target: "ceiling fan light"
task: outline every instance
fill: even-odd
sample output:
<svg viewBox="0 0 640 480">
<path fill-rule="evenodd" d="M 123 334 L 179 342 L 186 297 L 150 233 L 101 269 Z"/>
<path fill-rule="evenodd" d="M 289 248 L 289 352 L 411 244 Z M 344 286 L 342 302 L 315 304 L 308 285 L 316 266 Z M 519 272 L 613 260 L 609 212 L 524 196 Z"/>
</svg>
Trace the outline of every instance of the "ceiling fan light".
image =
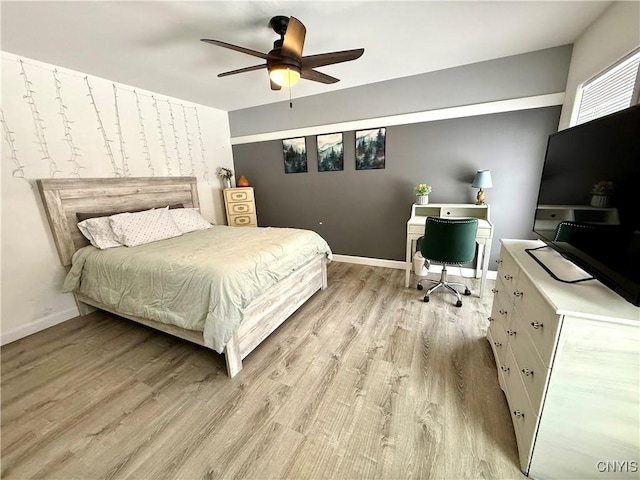
<svg viewBox="0 0 640 480">
<path fill-rule="evenodd" d="M 269 72 L 270 79 L 276 84 L 282 87 L 287 87 L 293 85 L 299 81 L 300 77 L 300 71 L 294 67 L 286 67 L 288 66 L 278 67 L 277 66 L 271 68 Z"/>
</svg>

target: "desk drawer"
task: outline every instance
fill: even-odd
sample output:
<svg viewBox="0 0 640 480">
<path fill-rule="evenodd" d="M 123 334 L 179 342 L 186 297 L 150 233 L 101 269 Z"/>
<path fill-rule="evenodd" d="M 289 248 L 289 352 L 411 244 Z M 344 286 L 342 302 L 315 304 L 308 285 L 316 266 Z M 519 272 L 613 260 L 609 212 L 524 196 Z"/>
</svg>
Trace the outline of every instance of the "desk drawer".
<svg viewBox="0 0 640 480">
<path fill-rule="evenodd" d="M 424 235 L 425 230 L 425 226 L 424 223 L 421 225 L 409 225 L 407 230 L 408 234 L 420 235 L 420 236 Z"/>
</svg>

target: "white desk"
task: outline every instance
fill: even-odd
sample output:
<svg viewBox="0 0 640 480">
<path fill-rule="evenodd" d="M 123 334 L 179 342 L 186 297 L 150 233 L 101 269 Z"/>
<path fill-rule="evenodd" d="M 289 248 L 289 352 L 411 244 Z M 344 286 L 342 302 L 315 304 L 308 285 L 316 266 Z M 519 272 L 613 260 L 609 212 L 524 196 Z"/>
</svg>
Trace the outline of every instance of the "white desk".
<svg viewBox="0 0 640 480">
<path fill-rule="evenodd" d="M 412 268 L 412 259 L 417 239 L 424 235 L 426 217 L 430 216 L 446 218 L 478 218 L 478 228 L 476 236 L 476 242 L 478 246 L 476 269 L 476 278 L 481 278 L 480 297 L 484 293 L 494 227 L 490 220 L 489 205 L 459 204 L 432 204 L 422 205 L 414 204 L 412 207 L 411 216 L 407 223 L 406 268 L 405 287 L 409 287 L 410 276 Z"/>
</svg>

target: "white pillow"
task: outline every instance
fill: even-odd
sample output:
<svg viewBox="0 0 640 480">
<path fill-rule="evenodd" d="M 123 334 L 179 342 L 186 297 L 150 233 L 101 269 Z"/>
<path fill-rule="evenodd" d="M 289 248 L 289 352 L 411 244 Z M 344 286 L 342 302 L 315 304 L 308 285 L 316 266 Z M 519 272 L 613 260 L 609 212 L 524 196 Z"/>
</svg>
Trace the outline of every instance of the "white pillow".
<svg viewBox="0 0 640 480">
<path fill-rule="evenodd" d="M 180 236 L 182 233 L 173 220 L 169 212 L 168 207 L 160 209 L 154 209 L 133 213 L 125 213 L 114 215 L 109 217 L 112 230 L 119 241 L 126 246 L 135 246 L 173 237 Z"/>
<path fill-rule="evenodd" d="M 118 240 L 111 227 L 109 217 L 98 217 L 94 218 L 91 218 L 78 223 L 77 225 L 81 232 L 90 242 L 93 246 L 100 249 L 104 249 L 123 246 L 121 242 Z"/>
<path fill-rule="evenodd" d="M 211 228 L 212 226 L 209 222 L 202 217 L 198 209 L 192 208 L 180 208 L 178 209 L 173 209 L 169 210 L 172 218 L 180 230 L 183 234 L 189 232 Z"/>
</svg>

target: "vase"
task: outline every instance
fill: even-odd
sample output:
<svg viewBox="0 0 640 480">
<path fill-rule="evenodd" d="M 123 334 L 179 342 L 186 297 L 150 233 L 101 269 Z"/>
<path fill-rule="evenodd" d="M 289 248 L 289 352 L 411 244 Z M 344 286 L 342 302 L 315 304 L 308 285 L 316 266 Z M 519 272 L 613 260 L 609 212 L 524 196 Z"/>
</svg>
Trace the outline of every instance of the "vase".
<svg viewBox="0 0 640 480">
<path fill-rule="evenodd" d="M 416 196 L 416 204 L 421 205 L 425 205 L 429 203 L 429 199 L 428 195 L 420 195 Z"/>
<path fill-rule="evenodd" d="M 603 208 L 605 207 L 609 207 L 610 203 L 610 196 L 608 195 L 602 195 L 594 194 L 591 199 L 590 205 L 594 207 L 599 207 Z"/>
<path fill-rule="evenodd" d="M 224 179 L 223 177 L 224 188 L 231 188 L 231 179 L 226 177 Z"/>
</svg>

